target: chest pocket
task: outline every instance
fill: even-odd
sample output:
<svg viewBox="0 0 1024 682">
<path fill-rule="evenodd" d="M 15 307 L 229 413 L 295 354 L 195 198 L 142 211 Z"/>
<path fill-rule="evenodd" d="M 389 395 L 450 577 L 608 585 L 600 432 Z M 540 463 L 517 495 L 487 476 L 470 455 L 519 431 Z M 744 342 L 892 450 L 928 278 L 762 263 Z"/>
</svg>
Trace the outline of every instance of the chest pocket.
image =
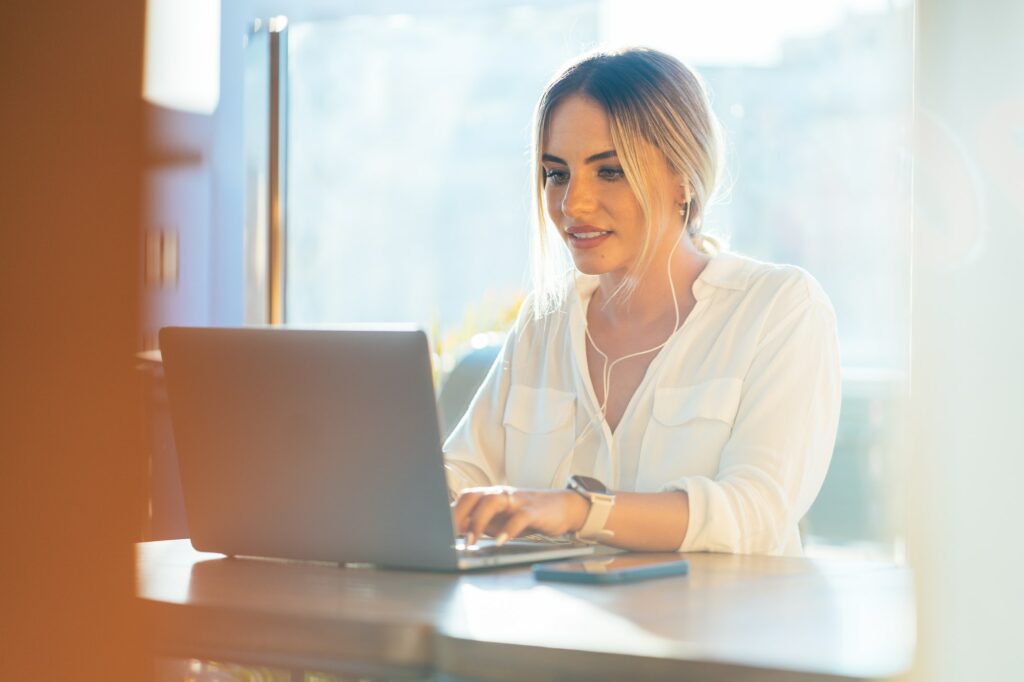
<svg viewBox="0 0 1024 682">
<path fill-rule="evenodd" d="M 652 414 L 642 440 L 637 490 L 658 491 L 665 483 L 683 476 L 700 476 L 713 477 L 718 471 L 721 452 L 731 433 L 740 401 L 742 383 L 741 379 L 726 378 L 711 380 L 685 387 L 663 387 L 656 389 Z"/>
<path fill-rule="evenodd" d="M 503 420 L 505 428 L 505 456 L 507 477 L 510 485 L 522 487 L 548 488 L 559 465 L 573 450 L 575 439 L 575 394 L 548 388 L 534 388 L 521 385 L 511 385 Z"/>
</svg>

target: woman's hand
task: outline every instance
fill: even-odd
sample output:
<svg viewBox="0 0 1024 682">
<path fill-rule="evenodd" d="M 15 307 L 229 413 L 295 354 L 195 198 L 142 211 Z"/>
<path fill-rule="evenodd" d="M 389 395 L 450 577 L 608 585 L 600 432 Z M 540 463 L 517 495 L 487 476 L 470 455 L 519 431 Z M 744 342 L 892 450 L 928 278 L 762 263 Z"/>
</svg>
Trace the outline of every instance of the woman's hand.
<svg viewBox="0 0 1024 682">
<path fill-rule="evenodd" d="M 552 536 L 559 536 L 582 527 L 589 509 L 589 502 L 576 492 L 565 490 L 524 490 L 503 486 L 471 488 L 462 491 L 453 505 L 453 517 L 457 533 L 466 533 L 466 544 L 471 545 L 484 533 L 496 538 L 496 544 L 503 545 L 507 540 L 529 532 L 537 532 Z"/>
</svg>

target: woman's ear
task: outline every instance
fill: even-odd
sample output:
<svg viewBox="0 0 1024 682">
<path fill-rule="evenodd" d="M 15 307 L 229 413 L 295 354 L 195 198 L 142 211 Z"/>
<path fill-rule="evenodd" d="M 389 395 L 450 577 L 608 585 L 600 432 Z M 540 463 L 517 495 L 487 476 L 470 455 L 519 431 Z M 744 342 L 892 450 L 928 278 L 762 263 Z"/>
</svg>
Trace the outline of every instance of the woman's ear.
<svg viewBox="0 0 1024 682">
<path fill-rule="evenodd" d="M 688 182 L 681 180 L 678 184 L 678 188 L 676 194 L 676 201 L 680 206 L 684 206 L 688 204 L 693 196 Z"/>
</svg>

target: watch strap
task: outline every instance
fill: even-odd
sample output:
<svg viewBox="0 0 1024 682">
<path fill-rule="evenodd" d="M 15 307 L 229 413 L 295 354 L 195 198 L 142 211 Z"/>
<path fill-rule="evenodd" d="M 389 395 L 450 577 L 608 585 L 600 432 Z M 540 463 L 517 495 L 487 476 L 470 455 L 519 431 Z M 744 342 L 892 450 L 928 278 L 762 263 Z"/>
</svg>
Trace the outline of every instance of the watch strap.
<svg viewBox="0 0 1024 682">
<path fill-rule="evenodd" d="M 590 501 L 590 509 L 582 527 L 575 534 L 576 539 L 591 542 L 604 542 L 615 536 L 613 531 L 605 530 L 605 526 L 615 501 L 614 495 L 591 492 L 587 491 L 584 495 Z"/>
</svg>

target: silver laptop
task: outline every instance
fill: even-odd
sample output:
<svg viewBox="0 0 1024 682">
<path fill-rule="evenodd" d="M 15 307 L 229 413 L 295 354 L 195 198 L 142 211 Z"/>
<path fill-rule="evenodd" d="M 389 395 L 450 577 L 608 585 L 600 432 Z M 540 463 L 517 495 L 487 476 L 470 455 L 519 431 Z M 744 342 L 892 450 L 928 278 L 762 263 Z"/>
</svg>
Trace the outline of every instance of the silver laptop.
<svg viewBox="0 0 1024 682">
<path fill-rule="evenodd" d="M 306 330 L 273 328 L 163 328 L 159 335 L 190 536 L 195 549 L 234 555 L 373 564 L 390 567 L 454 570 L 539 561 L 591 553 L 594 547 L 577 543 L 513 541 L 500 548 L 485 540 L 469 548 L 455 536 L 448 498 L 427 337 L 415 328 Z"/>
</svg>

